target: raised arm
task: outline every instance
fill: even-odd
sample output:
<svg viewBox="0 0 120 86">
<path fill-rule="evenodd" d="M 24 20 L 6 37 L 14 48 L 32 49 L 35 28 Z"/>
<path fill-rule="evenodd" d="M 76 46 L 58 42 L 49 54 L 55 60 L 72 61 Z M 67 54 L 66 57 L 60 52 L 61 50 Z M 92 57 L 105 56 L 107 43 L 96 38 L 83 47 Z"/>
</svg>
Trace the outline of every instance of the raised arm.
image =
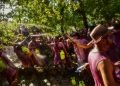
<svg viewBox="0 0 120 86">
<path fill-rule="evenodd" d="M 77 45 L 78 47 L 87 49 L 88 48 L 92 47 L 93 45 L 93 41 L 91 41 L 87 44 L 81 44 L 78 40 L 71 38 L 73 37 L 68 36 L 68 37 L 72 42 L 72 43 Z"/>
<path fill-rule="evenodd" d="M 93 46 L 93 42 L 91 41 L 87 44 L 81 44 L 78 42 L 76 43 L 78 47 L 87 49 L 92 47 Z"/>
</svg>

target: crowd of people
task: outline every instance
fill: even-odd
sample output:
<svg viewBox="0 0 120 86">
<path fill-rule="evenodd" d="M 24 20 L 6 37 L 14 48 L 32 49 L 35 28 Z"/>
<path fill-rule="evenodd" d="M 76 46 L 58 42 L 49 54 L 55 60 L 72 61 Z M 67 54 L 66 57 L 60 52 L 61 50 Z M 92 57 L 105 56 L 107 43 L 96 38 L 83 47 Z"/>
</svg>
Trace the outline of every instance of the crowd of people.
<svg viewBox="0 0 120 86">
<path fill-rule="evenodd" d="M 69 70 L 75 66 L 72 65 L 76 65 L 77 70 L 86 70 L 84 69 L 90 70 L 94 80 L 95 86 L 119 86 L 120 84 L 120 20 L 116 19 L 109 23 L 97 24 L 86 29 L 82 29 L 82 30 L 75 32 L 70 33 L 72 34 L 66 34 L 61 36 L 51 37 L 44 37 L 44 34 L 40 33 L 39 33 L 38 29 L 35 28 L 33 31 L 33 35 L 30 35 L 29 31 L 24 27 L 26 26 L 21 26 L 19 30 L 20 35 L 18 35 L 19 37 L 23 36 L 25 37 L 24 41 L 19 38 L 11 45 L 14 47 L 14 51 L 21 62 L 24 69 L 30 68 L 32 67 L 37 69 L 39 67 L 44 67 L 49 63 L 47 60 L 50 54 L 46 55 L 41 52 L 43 52 L 47 50 L 42 46 L 46 46 L 51 50 L 46 52 L 50 52 L 53 65 L 53 67 L 57 69 L 61 68 Z M 6 77 L 8 81 L 11 86 L 17 86 L 18 83 L 19 73 L 16 68 L 14 64 L 8 58 L 6 53 L 2 47 L 2 43 L 1 45 L 0 52 L 0 73 Z"/>
</svg>

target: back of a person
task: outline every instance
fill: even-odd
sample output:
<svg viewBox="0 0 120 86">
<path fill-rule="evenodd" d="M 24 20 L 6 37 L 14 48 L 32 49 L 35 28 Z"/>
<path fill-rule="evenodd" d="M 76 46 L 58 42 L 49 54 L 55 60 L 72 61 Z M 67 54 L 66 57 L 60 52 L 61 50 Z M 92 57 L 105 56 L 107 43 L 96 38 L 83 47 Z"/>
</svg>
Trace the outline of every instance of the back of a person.
<svg viewBox="0 0 120 86">
<path fill-rule="evenodd" d="M 107 59 L 99 53 L 98 50 L 94 49 L 89 53 L 88 60 L 88 62 L 90 66 L 91 73 L 92 73 L 95 84 L 95 86 L 104 86 L 101 78 L 98 70 L 97 71 L 97 66 L 99 62 L 105 59 Z"/>
</svg>

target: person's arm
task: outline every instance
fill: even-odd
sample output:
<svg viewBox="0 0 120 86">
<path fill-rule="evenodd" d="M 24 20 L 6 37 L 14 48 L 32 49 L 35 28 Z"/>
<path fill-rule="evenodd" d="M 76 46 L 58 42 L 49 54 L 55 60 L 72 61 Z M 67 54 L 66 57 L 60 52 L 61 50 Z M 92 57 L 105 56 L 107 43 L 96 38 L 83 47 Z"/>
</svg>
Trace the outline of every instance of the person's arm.
<svg viewBox="0 0 120 86">
<path fill-rule="evenodd" d="M 114 80 L 113 73 L 113 66 L 110 60 L 104 60 L 100 62 L 99 62 L 97 66 L 97 68 L 102 78 L 104 86 L 120 86 L 120 84 L 119 84 Z"/>
<path fill-rule="evenodd" d="M 120 67 L 120 61 L 118 61 L 114 63 L 114 66 L 119 67 Z"/>
<path fill-rule="evenodd" d="M 78 40 L 71 38 L 73 37 L 68 36 L 68 37 L 72 42 L 72 43 L 77 45 L 78 47 L 87 49 L 88 48 L 92 47 L 93 45 L 93 41 L 91 41 L 87 44 L 81 44 Z"/>
<path fill-rule="evenodd" d="M 93 45 L 93 41 L 91 41 L 87 44 L 81 44 L 78 42 L 76 42 L 76 43 L 78 47 L 86 49 L 92 47 Z"/>
</svg>

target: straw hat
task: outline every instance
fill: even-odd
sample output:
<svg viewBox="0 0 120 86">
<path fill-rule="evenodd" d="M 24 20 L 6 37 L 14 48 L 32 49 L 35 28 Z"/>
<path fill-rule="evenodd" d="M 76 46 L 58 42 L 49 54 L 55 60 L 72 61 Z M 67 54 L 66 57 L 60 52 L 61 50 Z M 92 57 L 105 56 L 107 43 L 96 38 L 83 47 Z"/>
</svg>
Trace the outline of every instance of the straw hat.
<svg viewBox="0 0 120 86">
<path fill-rule="evenodd" d="M 98 43 L 102 38 L 103 37 L 108 33 L 108 28 L 100 24 L 98 25 L 94 28 L 90 34 L 90 36 L 95 43 Z"/>
</svg>

